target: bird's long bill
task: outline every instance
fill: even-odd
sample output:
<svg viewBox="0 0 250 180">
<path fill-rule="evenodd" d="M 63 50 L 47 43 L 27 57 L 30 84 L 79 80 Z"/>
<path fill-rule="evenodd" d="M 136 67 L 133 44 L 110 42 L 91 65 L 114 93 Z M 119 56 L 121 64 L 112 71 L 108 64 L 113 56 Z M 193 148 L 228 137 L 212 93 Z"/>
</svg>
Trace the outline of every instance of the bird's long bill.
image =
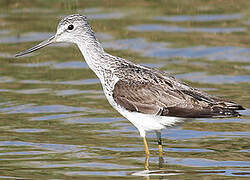
<svg viewBox="0 0 250 180">
<path fill-rule="evenodd" d="M 55 36 L 54 36 L 50 37 L 50 38 L 46 40 L 31 48 L 16 54 L 15 57 L 24 56 L 22 55 L 28 54 L 44 47 L 55 42 Z"/>
</svg>

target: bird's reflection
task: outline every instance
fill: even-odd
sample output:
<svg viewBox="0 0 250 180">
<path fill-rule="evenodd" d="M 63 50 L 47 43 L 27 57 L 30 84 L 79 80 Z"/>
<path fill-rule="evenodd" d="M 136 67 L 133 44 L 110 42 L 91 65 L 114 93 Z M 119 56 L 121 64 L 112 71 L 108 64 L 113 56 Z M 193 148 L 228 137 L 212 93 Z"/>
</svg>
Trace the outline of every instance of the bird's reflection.
<svg viewBox="0 0 250 180">
<path fill-rule="evenodd" d="M 159 169 L 162 169 L 163 168 L 164 160 L 163 156 L 159 156 L 158 165 Z M 150 157 L 148 156 L 146 156 L 145 159 L 144 169 L 147 170 L 149 170 L 149 161 Z"/>
<path fill-rule="evenodd" d="M 182 170 L 166 168 L 163 168 L 164 164 L 167 165 L 167 164 L 166 160 L 165 162 L 163 156 L 159 156 L 158 167 L 160 168 L 156 170 L 150 170 L 149 163 L 149 156 L 146 156 L 145 159 L 145 163 L 144 168 L 146 168 L 142 171 L 138 171 L 131 174 L 132 175 L 137 176 L 141 176 L 146 177 L 144 178 L 148 180 L 152 179 L 150 177 L 152 176 L 157 177 L 160 179 L 164 179 L 164 177 L 169 176 L 185 174 L 217 174 L 224 173 L 227 171 L 223 170 L 201 170 L 197 171 L 193 170 Z"/>
</svg>

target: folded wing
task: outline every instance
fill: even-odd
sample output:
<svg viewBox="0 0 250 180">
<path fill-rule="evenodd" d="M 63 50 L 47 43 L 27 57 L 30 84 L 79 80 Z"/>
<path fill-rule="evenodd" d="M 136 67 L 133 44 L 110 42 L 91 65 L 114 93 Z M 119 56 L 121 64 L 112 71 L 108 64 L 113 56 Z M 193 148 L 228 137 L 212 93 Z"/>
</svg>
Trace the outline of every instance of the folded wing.
<svg viewBox="0 0 250 180">
<path fill-rule="evenodd" d="M 161 83 L 157 83 L 141 81 L 131 80 L 128 81 L 124 80 L 119 80 L 115 85 L 113 93 L 114 100 L 122 107 L 129 111 L 133 112 L 137 112 L 147 114 L 152 114 L 162 116 L 170 116 L 188 118 L 196 118 L 219 117 L 230 117 L 241 116 L 236 110 L 241 110 L 245 109 L 242 106 L 226 100 L 209 95 L 197 89 L 189 88 L 183 88 L 174 86 L 169 82 L 162 80 L 161 79 Z M 190 87 L 184 84 L 182 84 L 186 87 Z"/>
</svg>

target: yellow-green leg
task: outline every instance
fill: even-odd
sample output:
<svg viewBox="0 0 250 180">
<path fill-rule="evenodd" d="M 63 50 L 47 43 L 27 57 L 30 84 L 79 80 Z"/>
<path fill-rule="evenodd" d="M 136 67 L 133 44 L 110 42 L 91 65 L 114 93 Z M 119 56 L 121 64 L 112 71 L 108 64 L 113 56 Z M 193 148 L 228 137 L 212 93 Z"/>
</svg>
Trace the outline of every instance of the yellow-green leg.
<svg viewBox="0 0 250 180">
<path fill-rule="evenodd" d="M 145 150 L 145 156 L 146 154 L 145 163 L 145 167 L 144 165 L 145 169 L 145 170 L 149 170 L 149 155 L 150 155 L 148 146 L 147 142 L 146 137 L 143 137 L 143 139 Z"/>
<path fill-rule="evenodd" d="M 159 151 L 159 156 L 162 157 L 163 157 L 163 149 L 161 136 L 161 132 L 160 131 L 156 131 L 158 145 Z"/>
<path fill-rule="evenodd" d="M 163 158 L 163 149 L 161 136 L 161 132 L 160 131 L 156 131 L 158 145 L 159 151 L 159 168 L 162 168 L 163 166 L 164 159 Z"/>
<path fill-rule="evenodd" d="M 158 144 L 159 150 L 159 156 L 162 157 L 163 157 L 163 149 L 162 144 Z"/>
</svg>

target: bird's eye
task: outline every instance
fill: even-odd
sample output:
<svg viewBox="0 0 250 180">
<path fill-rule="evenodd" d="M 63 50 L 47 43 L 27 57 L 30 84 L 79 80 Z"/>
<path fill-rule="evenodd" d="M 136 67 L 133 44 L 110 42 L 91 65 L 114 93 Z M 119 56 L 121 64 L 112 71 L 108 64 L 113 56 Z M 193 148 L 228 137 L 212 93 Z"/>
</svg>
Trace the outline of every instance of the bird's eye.
<svg viewBox="0 0 250 180">
<path fill-rule="evenodd" d="M 68 30 L 73 30 L 74 26 L 72 24 L 68 26 Z"/>
</svg>

